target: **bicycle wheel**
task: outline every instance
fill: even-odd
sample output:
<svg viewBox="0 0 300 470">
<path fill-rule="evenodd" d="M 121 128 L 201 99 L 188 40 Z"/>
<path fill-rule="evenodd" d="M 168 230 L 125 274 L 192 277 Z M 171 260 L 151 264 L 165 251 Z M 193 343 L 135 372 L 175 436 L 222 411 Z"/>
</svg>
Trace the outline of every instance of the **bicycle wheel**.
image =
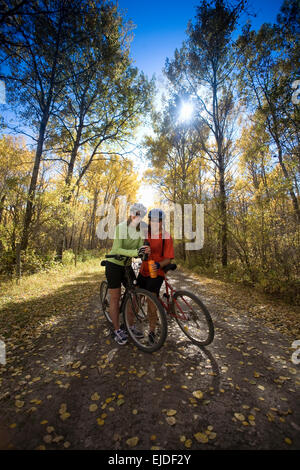
<svg viewBox="0 0 300 470">
<path fill-rule="evenodd" d="M 108 284 L 105 280 L 101 282 L 100 289 L 100 303 L 102 311 L 106 318 L 109 323 L 112 324 L 112 321 L 110 317 L 109 310 L 109 299 Z"/>
<path fill-rule="evenodd" d="M 165 312 L 163 307 L 155 295 L 147 290 L 137 288 L 132 292 L 128 293 L 123 304 L 123 317 L 129 336 L 137 347 L 145 352 L 151 353 L 158 350 L 163 345 L 167 335 L 167 321 Z"/>
<path fill-rule="evenodd" d="M 191 341 L 195 344 L 203 346 L 210 344 L 213 340 L 214 336 L 214 326 L 209 312 L 207 308 L 197 296 L 187 291 L 182 290 L 176 292 L 173 297 L 172 305 L 176 320 L 181 329 Z"/>
</svg>

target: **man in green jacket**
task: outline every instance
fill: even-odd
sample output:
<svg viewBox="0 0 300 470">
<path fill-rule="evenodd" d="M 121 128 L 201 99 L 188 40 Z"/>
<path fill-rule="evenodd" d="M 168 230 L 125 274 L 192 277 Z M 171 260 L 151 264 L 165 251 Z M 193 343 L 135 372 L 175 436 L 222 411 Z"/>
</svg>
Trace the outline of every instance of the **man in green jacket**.
<svg viewBox="0 0 300 470">
<path fill-rule="evenodd" d="M 120 223 L 116 228 L 114 240 L 112 248 L 109 254 L 114 255 L 118 254 L 129 258 L 136 257 L 141 253 L 150 253 L 150 247 L 144 245 L 144 236 L 141 230 L 141 220 L 145 215 L 147 211 L 143 205 L 137 203 L 130 207 L 130 216 L 127 221 Z M 123 345 L 127 343 L 127 335 L 125 331 L 120 328 L 119 315 L 119 304 L 121 293 L 121 283 L 125 284 L 125 260 L 120 261 L 114 258 L 108 258 L 106 265 L 105 273 L 107 278 L 110 300 L 110 306 L 109 311 L 115 331 L 115 340 L 118 344 Z M 130 266 L 130 274 L 135 280 L 135 274 Z M 139 333 L 133 325 L 134 334 L 138 337 Z M 131 260 L 127 263 L 131 264 Z"/>
</svg>

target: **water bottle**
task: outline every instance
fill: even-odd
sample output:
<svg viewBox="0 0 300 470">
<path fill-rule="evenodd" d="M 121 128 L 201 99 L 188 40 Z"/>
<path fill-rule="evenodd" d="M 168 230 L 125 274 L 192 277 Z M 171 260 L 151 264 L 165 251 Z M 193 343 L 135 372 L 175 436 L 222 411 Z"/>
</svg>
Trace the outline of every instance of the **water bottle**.
<svg viewBox="0 0 300 470">
<path fill-rule="evenodd" d="M 148 266 L 151 279 L 152 278 L 156 278 L 157 276 L 157 270 L 155 265 L 155 261 L 153 260 L 149 260 L 148 262 Z"/>
</svg>

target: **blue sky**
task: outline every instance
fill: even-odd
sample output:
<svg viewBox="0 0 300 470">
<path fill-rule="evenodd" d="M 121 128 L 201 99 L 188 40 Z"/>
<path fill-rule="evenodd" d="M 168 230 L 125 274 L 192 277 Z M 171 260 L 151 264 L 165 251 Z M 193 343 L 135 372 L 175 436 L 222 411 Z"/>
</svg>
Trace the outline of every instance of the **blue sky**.
<svg viewBox="0 0 300 470">
<path fill-rule="evenodd" d="M 132 20 L 136 27 L 134 31 L 134 37 L 131 46 L 131 56 L 134 61 L 134 64 L 150 78 L 155 74 L 159 81 L 163 76 L 162 71 L 167 57 L 173 58 L 174 52 L 176 48 L 180 48 L 182 43 L 186 38 L 186 32 L 188 21 L 194 19 L 196 12 L 196 7 L 201 2 L 196 0 L 118 0 L 120 10 L 127 10 L 125 17 Z M 276 17 L 284 0 L 249 0 L 250 14 L 256 14 L 256 17 L 251 16 L 251 23 L 256 30 L 265 22 L 276 23 Z M 157 196 L 152 188 L 143 182 L 139 194 L 139 200 L 148 207 L 152 206 Z M 142 173 L 145 168 L 145 164 L 138 158 L 133 158 L 137 169 Z M 145 128 L 141 128 L 141 136 L 144 132 L 149 133 L 149 129 Z M 242 19 L 242 23 L 246 22 L 247 17 Z"/>
<path fill-rule="evenodd" d="M 166 57 L 172 58 L 176 48 L 180 48 L 182 42 L 186 37 L 185 31 L 189 20 L 193 20 L 196 12 L 196 7 L 201 2 L 194 0 L 118 0 L 119 8 L 123 10 L 127 10 L 126 18 L 131 19 L 136 26 L 134 33 L 134 38 L 131 47 L 131 56 L 135 62 L 136 66 L 147 74 L 149 79 L 154 72 L 157 76 L 161 75 L 161 71 L 164 66 Z M 251 13 L 256 13 L 258 17 L 251 19 L 253 25 L 257 30 L 263 22 L 275 22 L 278 12 L 284 0 L 249 0 L 250 8 Z"/>
</svg>

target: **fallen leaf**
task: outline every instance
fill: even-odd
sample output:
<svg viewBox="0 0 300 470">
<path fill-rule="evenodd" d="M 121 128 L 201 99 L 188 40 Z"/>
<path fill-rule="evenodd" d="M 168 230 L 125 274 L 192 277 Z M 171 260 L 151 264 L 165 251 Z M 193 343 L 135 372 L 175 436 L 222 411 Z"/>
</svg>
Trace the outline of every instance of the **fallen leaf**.
<svg viewBox="0 0 300 470">
<path fill-rule="evenodd" d="M 192 440 L 191 439 L 187 439 L 184 444 L 185 444 L 186 449 L 187 448 L 190 448 L 192 445 Z"/>
<path fill-rule="evenodd" d="M 15 405 L 17 408 L 22 408 L 24 405 L 24 401 L 16 400 Z"/>
<path fill-rule="evenodd" d="M 91 400 L 96 401 L 98 401 L 100 399 L 100 395 L 96 392 L 91 396 Z"/>
<path fill-rule="evenodd" d="M 91 404 L 89 407 L 89 411 L 91 412 L 95 412 L 98 408 L 99 407 L 95 404 Z"/>
<path fill-rule="evenodd" d="M 169 425 L 172 426 L 176 424 L 176 419 L 173 417 L 167 417 L 166 420 Z"/>
<path fill-rule="evenodd" d="M 202 443 L 206 443 L 208 442 L 208 438 L 206 434 L 199 432 L 195 434 L 194 435 L 194 436 L 197 441 L 198 442 Z"/>
<path fill-rule="evenodd" d="M 176 410 L 170 409 L 171 410 L 167 410 L 167 416 L 173 416 L 178 412 Z"/>
<path fill-rule="evenodd" d="M 203 398 L 203 394 L 200 390 L 196 390 L 198 391 L 195 391 L 192 393 L 194 397 L 198 398 L 199 399 Z"/>
<path fill-rule="evenodd" d="M 60 418 L 64 421 L 70 417 L 70 413 L 66 412 L 65 413 L 61 413 Z"/>
<path fill-rule="evenodd" d="M 130 447 L 134 447 L 138 444 L 139 440 L 139 438 L 135 436 L 136 437 L 129 438 L 126 442 L 126 444 Z"/>
<path fill-rule="evenodd" d="M 245 421 L 245 418 L 243 414 L 239 413 L 234 413 L 234 415 L 237 419 L 241 421 Z"/>
</svg>

